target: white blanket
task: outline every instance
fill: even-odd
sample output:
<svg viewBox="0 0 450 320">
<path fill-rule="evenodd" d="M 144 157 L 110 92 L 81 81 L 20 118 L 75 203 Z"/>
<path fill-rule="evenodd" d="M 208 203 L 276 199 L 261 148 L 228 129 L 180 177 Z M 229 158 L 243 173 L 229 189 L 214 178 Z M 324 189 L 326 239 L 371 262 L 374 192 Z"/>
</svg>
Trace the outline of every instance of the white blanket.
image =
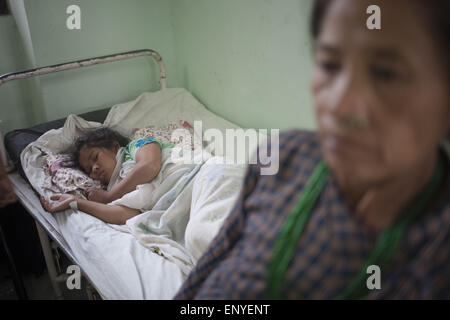
<svg viewBox="0 0 450 320">
<path fill-rule="evenodd" d="M 120 299 L 149 299 L 170 298 L 176 291 L 186 276 L 217 232 L 232 207 L 240 189 L 245 169 L 244 165 L 215 165 L 215 157 L 201 163 L 189 164 L 174 163 L 165 149 L 163 153 L 163 169 L 152 183 L 138 186 L 137 190 L 112 203 L 140 209 L 143 213 L 127 221 L 126 226 L 119 227 L 107 224 L 87 214 L 70 210 L 55 215 L 62 234 L 69 244 L 83 269 L 90 277 L 105 298 Z M 179 119 L 193 122 L 200 119 L 203 123 L 203 129 L 214 128 L 224 131 L 228 128 L 238 128 L 232 124 L 208 111 L 183 89 L 167 89 L 153 93 L 144 93 L 133 101 L 113 107 L 103 125 L 129 136 L 135 128 L 156 124 L 161 125 Z M 48 198 L 53 194 L 40 186 L 44 178 L 43 165 L 45 155 L 64 152 L 72 145 L 75 138 L 85 129 L 99 127 L 100 123 L 89 122 L 70 114 L 63 128 L 47 132 L 23 151 L 21 155 L 22 165 L 33 188 Z M 130 238 L 137 240 L 134 245 Z"/>
<path fill-rule="evenodd" d="M 119 230 L 132 233 L 144 246 L 176 263 L 185 275 L 189 273 L 196 262 L 205 251 L 212 239 L 216 235 L 224 220 L 232 208 L 242 184 L 245 167 L 236 165 L 217 164 L 221 158 L 211 157 L 204 163 L 188 165 L 177 163 L 172 163 L 169 156 L 163 155 L 163 164 L 161 172 L 155 180 L 150 183 L 138 186 L 136 190 L 109 204 L 121 205 L 144 211 L 140 215 L 128 220 L 125 227 L 121 226 Z M 169 154 L 171 149 L 165 151 Z"/>
</svg>

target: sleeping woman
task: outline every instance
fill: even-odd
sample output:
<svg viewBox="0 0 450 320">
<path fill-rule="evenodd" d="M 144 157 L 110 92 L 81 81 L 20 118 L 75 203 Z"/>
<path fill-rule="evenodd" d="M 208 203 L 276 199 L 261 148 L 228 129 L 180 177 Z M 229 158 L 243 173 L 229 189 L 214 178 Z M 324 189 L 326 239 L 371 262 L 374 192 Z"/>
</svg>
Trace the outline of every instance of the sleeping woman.
<svg viewBox="0 0 450 320">
<path fill-rule="evenodd" d="M 89 131 L 77 139 L 73 147 L 72 156 L 75 164 L 93 179 L 101 181 L 105 186 L 110 183 L 118 161 L 117 156 L 120 149 L 124 147 L 124 161 L 135 161 L 135 165 L 128 173 L 125 178 L 107 190 L 100 189 L 92 189 L 88 191 L 88 200 L 69 194 L 57 195 L 50 197 L 50 202 L 41 197 L 41 202 L 45 210 L 52 212 L 62 211 L 72 207 L 92 215 L 108 223 L 121 225 L 134 216 L 138 215 L 141 211 L 120 205 L 105 205 L 134 190 L 139 185 L 151 182 L 160 172 L 162 163 L 162 149 L 174 147 L 169 143 L 165 143 L 149 137 L 139 139 L 131 141 L 111 129 L 101 128 Z"/>
</svg>

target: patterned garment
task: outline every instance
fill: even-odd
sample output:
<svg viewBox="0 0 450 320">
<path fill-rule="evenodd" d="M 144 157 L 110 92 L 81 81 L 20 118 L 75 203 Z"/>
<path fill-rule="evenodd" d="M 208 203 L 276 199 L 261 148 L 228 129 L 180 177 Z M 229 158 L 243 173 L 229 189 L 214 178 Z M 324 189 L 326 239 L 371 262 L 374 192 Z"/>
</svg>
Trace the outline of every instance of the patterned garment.
<svg viewBox="0 0 450 320">
<path fill-rule="evenodd" d="M 173 147 L 173 144 L 166 142 L 162 142 L 151 137 L 145 137 L 143 138 L 137 139 L 130 142 L 128 144 L 125 148 L 125 161 L 135 161 L 138 149 L 144 145 L 155 142 L 159 145 L 161 150 Z"/>
<path fill-rule="evenodd" d="M 310 175 L 322 158 L 317 134 L 299 131 L 290 131 L 280 135 L 280 172 L 273 176 L 261 176 L 258 164 L 250 166 L 239 198 L 231 214 L 176 296 L 177 299 L 266 299 L 266 277 L 274 242 L 287 217 L 295 206 Z M 295 255 L 286 272 L 283 293 L 285 299 L 333 299 L 342 292 L 360 270 L 375 243 L 377 236 L 366 232 L 360 227 L 344 202 L 335 180 L 331 175 L 321 194 L 299 239 Z M 426 212 L 408 230 L 387 270 L 381 270 L 381 289 L 369 292 L 368 299 L 450 299 L 450 191 L 449 160 L 446 154 L 446 173 L 445 184 Z"/>
</svg>

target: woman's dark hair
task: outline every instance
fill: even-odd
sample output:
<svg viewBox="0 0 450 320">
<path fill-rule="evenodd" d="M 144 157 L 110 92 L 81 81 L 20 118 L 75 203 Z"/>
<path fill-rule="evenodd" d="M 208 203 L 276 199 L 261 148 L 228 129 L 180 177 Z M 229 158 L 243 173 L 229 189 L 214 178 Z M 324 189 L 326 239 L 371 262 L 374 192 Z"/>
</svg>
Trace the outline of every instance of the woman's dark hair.
<svg viewBox="0 0 450 320">
<path fill-rule="evenodd" d="M 79 159 L 80 151 L 85 147 L 101 147 L 109 149 L 113 147 L 116 141 L 121 147 L 127 146 L 129 139 L 123 136 L 119 133 L 111 129 L 107 128 L 100 128 L 98 129 L 90 130 L 81 135 L 75 142 L 72 148 L 71 152 L 71 156 L 74 166 L 80 167 Z"/>
<path fill-rule="evenodd" d="M 313 39 L 314 40 L 316 40 L 320 34 L 321 28 L 326 11 L 332 1 L 330 0 L 315 0 L 313 6 L 310 24 L 310 32 Z"/>
<path fill-rule="evenodd" d="M 426 17 L 429 28 L 444 51 L 444 57 L 447 57 L 446 67 L 449 68 L 450 44 L 450 20 L 448 17 L 450 10 L 450 0 L 416 0 L 415 3 L 421 6 Z M 313 7 L 310 24 L 310 30 L 313 40 L 316 40 L 320 33 L 323 20 L 327 10 L 332 2 L 336 0 L 315 0 Z M 449 74 L 450 76 L 450 69 Z"/>
</svg>

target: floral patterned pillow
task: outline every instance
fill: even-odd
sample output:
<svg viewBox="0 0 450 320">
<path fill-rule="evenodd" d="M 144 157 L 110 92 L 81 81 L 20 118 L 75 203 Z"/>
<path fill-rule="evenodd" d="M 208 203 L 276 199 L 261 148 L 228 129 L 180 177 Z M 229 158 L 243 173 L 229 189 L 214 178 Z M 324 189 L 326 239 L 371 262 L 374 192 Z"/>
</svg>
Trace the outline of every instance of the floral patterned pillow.
<svg viewBox="0 0 450 320">
<path fill-rule="evenodd" d="M 87 190 L 91 188 L 103 188 L 103 187 L 100 181 L 94 180 L 87 175 L 81 170 L 71 167 L 72 164 L 69 155 L 65 154 L 50 154 L 46 156 L 46 163 L 44 167 L 45 178 L 42 187 L 57 193 L 67 193 L 77 195 L 87 199 Z"/>
<path fill-rule="evenodd" d="M 194 129 L 190 123 L 181 119 L 177 122 L 170 122 L 169 124 L 161 126 L 151 125 L 147 127 L 139 129 L 135 129 L 131 138 L 133 140 L 145 137 L 151 137 L 157 140 L 164 142 L 169 142 L 175 145 L 181 145 L 191 149 L 201 147 L 202 144 L 200 136 L 198 139 L 194 139 L 195 134 Z"/>
</svg>

